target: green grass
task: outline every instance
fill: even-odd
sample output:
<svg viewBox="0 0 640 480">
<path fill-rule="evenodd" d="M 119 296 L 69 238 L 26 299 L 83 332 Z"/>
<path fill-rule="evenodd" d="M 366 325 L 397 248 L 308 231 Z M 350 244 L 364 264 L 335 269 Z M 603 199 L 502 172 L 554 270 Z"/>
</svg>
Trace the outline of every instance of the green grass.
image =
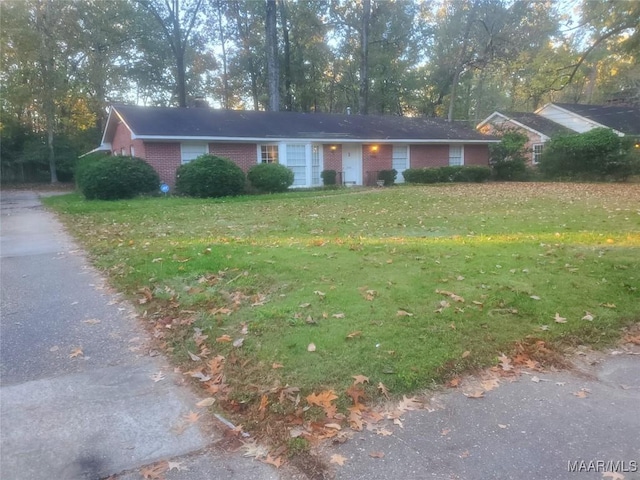
<svg viewBox="0 0 640 480">
<path fill-rule="evenodd" d="M 196 314 L 195 326 L 207 334 L 212 352 L 230 356 L 234 347 L 213 340 L 223 335 L 239 338 L 243 321 L 249 329 L 242 349 L 235 353 L 247 367 L 235 370 L 236 395 L 251 397 L 256 385 L 288 384 L 308 391 L 327 387 L 342 389 L 351 383 L 351 375 L 367 375 L 373 385 L 382 382 L 394 393 L 405 393 L 434 384 L 465 370 L 491 364 L 501 352 L 509 352 L 517 342 L 534 338 L 557 344 L 610 345 L 623 326 L 640 319 L 640 185 L 578 184 L 527 184 L 443 185 L 439 186 L 309 192 L 215 200 L 158 198 L 111 202 L 88 202 L 75 195 L 45 199 L 90 251 L 97 265 L 109 273 L 114 284 L 134 298 L 141 297 L 137 290 L 148 286 L 155 298 L 145 309 L 173 308 L 174 315 Z M 180 360 L 196 347 L 186 336 L 174 338 L 174 352 Z M 215 315 L 210 312 L 232 305 L 239 300 L 242 306 L 229 315 Z M 450 291 L 466 299 L 463 304 L 435 291 Z M 556 312 L 568 320 L 563 325 L 553 321 Z M 595 316 L 592 322 L 581 320 L 587 310 Z M 308 343 L 315 343 L 317 352 L 307 352 Z M 282 363 L 284 367 L 273 371 L 272 363 Z M 451 304 L 438 313 L 441 301 Z M 362 333 L 349 340 L 346 335 L 357 331 Z M 413 314 L 399 317 L 399 309 Z"/>
</svg>

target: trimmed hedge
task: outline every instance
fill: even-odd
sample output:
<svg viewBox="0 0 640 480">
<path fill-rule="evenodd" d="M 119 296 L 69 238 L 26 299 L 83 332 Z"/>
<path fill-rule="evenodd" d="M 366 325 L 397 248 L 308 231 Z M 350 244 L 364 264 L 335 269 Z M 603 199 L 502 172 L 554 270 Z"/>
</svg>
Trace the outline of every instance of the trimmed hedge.
<svg viewBox="0 0 640 480">
<path fill-rule="evenodd" d="M 293 171 L 283 165 L 275 163 L 261 163 L 250 168 L 247 174 L 247 178 L 256 189 L 262 192 L 270 193 L 285 192 L 294 183 L 294 175 Z"/>
<path fill-rule="evenodd" d="M 447 166 L 443 167 L 431 168 L 406 169 L 403 173 L 406 182 L 423 184 L 444 183 L 462 182 L 481 183 L 491 178 L 491 168 L 483 166 Z"/>
<path fill-rule="evenodd" d="M 176 173 L 176 191 L 184 195 L 203 198 L 214 197 L 235 196 L 244 192 L 246 178 L 242 169 L 229 159 L 219 157 L 209 154 L 205 154 L 179 167 Z"/>
<path fill-rule="evenodd" d="M 136 157 L 114 156 L 116 157 L 104 156 L 85 159 L 79 163 L 76 173 L 78 187 L 87 200 L 113 200 L 133 198 L 138 195 L 156 192 L 158 190 L 160 181 L 157 172 L 147 163 L 142 159 Z"/>
<path fill-rule="evenodd" d="M 336 185 L 337 179 L 337 171 L 335 170 L 323 170 L 321 173 L 321 177 L 323 181 L 323 185 L 327 186 L 328 185 Z"/>
<path fill-rule="evenodd" d="M 378 172 L 378 180 L 383 180 L 384 182 L 384 186 L 390 186 L 394 184 L 397 177 L 397 172 L 394 168 L 390 170 L 383 170 Z"/>
</svg>

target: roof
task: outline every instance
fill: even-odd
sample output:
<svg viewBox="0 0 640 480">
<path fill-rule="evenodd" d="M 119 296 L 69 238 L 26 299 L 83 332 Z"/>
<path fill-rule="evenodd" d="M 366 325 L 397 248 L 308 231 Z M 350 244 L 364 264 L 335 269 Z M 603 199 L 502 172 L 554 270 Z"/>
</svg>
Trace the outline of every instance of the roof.
<svg viewBox="0 0 640 480">
<path fill-rule="evenodd" d="M 563 133 L 572 133 L 571 130 L 551 120 L 531 112 L 510 112 L 506 111 L 504 112 L 496 112 L 507 118 L 514 120 L 523 125 L 531 129 L 548 137 Z"/>
<path fill-rule="evenodd" d="M 618 105 L 612 106 L 587 105 L 582 104 L 552 103 L 556 106 L 600 124 L 618 131 L 627 135 L 640 135 L 640 108 L 632 106 L 622 106 Z"/>
<path fill-rule="evenodd" d="M 495 137 L 487 136 L 467 127 L 454 124 L 438 118 L 362 115 L 340 115 L 334 114 L 222 110 L 207 108 L 180 108 L 113 105 L 102 143 L 110 142 L 116 129 L 111 120 L 115 113 L 133 133 L 133 138 L 163 140 L 179 140 L 183 139 L 253 141 L 292 139 L 345 142 L 380 141 L 414 141 L 418 143 L 434 143 L 440 141 L 463 141 L 469 143 L 489 143 L 499 140 Z"/>
</svg>

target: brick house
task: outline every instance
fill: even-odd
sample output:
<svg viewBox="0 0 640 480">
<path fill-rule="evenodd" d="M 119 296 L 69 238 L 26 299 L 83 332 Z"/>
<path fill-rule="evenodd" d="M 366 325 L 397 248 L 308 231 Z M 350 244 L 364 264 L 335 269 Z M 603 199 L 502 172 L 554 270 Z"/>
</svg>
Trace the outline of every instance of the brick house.
<svg viewBox="0 0 640 480">
<path fill-rule="evenodd" d="M 534 167 L 538 162 L 544 148 L 544 144 L 553 136 L 559 134 L 582 133 L 595 128 L 609 128 L 620 136 L 640 137 L 640 109 L 634 106 L 616 105 L 588 105 L 578 104 L 548 103 L 534 112 L 517 112 L 495 111 L 476 126 L 480 132 L 499 136 L 507 130 L 516 130 L 525 134 L 529 139 L 526 145 L 529 151 L 529 164 Z"/>
<path fill-rule="evenodd" d="M 321 170 L 335 170 L 341 183 L 348 185 L 374 185 L 379 171 L 394 168 L 398 171 L 398 181 L 403 182 L 402 173 L 406 168 L 435 167 L 449 165 L 489 165 L 488 145 L 499 140 L 468 128 L 449 123 L 441 119 L 386 116 L 337 115 L 333 114 L 220 110 L 206 108 L 174 108 L 113 105 L 110 109 L 107 123 L 99 149 L 115 155 L 130 155 L 143 158 L 158 171 L 161 181 L 173 186 L 177 168 L 203 154 L 208 153 L 231 159 L 245 171 L 257 163 L 282 163 L 294 172 L 294 187 L 309 187 L 322 185 Z"/>
</svg>

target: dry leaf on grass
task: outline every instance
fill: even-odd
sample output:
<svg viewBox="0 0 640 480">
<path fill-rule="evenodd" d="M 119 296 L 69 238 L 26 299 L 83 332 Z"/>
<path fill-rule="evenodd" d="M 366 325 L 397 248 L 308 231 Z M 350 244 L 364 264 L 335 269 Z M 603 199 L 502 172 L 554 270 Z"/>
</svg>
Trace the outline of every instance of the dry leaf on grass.
<svg viewBox="0 0 640 480">
<path fill-rule="evenodd" d="M 315 352 L 316 350 L 316 345 L 314 343 L 310 343 L 307 348 L 307 351 L 310 352 Z"/>
<path fill-rule="evenodd" d="M 361 383 L 369 383 L 369 378 L 363 375 L 356 375 L 351 377 L 354 379 L 354 385 Z"/>
<path fill-rule="evenodd" d="M 272 365 L 272 369 L 278 369 L 283 368 L 283 364 L 279 363 L 275 363 L 275 361 Z"/>
<path fill-rule="evenodd" d="M 557 311 L 554 317 L 554 321 L 557 323 L 566 323 L 567 321 L 568 320 L 564 317 L 561 317 Z"/>
</svg>

